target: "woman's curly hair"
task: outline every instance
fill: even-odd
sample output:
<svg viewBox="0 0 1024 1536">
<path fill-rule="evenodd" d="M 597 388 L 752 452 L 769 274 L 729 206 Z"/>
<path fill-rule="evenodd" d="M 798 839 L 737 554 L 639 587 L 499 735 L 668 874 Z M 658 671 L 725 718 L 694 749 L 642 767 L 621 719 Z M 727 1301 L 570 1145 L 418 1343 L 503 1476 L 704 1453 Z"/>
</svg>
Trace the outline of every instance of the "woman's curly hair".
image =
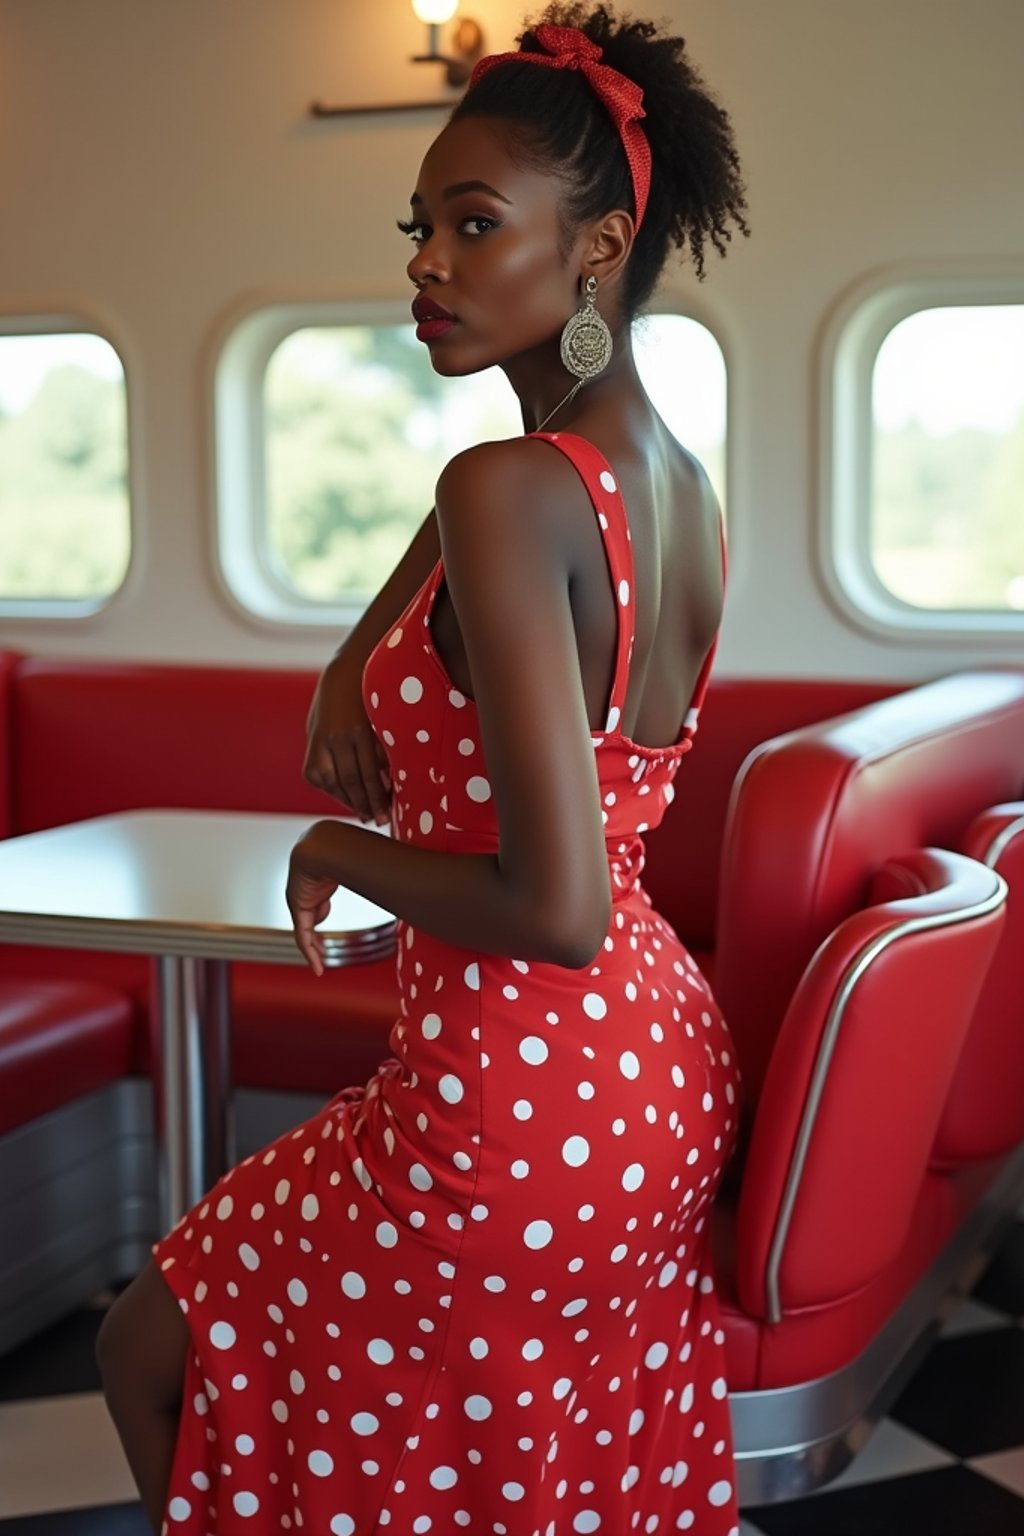
<svg viewBox="0 0 1024 1536">
<path fill-rule="evenodd" d="M 647 208 L 624 276 L 624 312 L 630 319 L 650 297 L 667 260 L 670 244 L 690 252 L 699 280 L 703 280 L 705 241 L 725 256 L 731 221 L 747 236 L 745 191 L 729 116 L 710 93 L 694 65 L 684 56 L 685 38 L 664 36 L 655 22 L 615 16 L 612 6 L 554 2 L 517 38 L 521 52 L 543 52 L 533 29 L 542 24 L 577 28 L 602 49 L 604 61 L 643 88 L 645 116 L 642 123 L 652 151 L 652 178 Z M 606 109 L 579 71 L 542 69 L 512 60 L 485 73 L 455 107 L 451 121 L 479 115 L 509 120 L 517 156 L 523 163 L 555 170 L 567 186 L 560 213 L 563 254 L 567 255 L 577 228 L 617 207 L 635 214 L 633 184 L 622 143 Z"/>
</svg>

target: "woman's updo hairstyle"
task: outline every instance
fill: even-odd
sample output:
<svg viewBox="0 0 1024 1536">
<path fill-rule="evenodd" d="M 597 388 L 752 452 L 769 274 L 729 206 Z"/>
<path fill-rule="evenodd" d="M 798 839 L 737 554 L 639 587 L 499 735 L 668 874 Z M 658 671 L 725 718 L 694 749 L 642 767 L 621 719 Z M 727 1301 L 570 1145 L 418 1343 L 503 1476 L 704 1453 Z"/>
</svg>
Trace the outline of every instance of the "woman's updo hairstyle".
<svg viewBox="0 0 1024 1536">
<path fill-rule="evenodd" d="M 652 151 L 652 176 L 648 203 L 624 277 L 623 306 L 630 320 L 651 295 L 667 259 L 670 242 L 682 251 L 688 243 L 699 281 L 704 279 L 704 246 L 707 239 L 725 256 L 731 220 L 748 236 L 744 187 L 728 114 L 712 97 L 695 67 L 684 56 L 685 38 L 661 36 L 655 22 L 615 17 L 611 6 L 554 2 L 517 40 L 521 52 L 544 52 L 532 28 L 543 24 L 577 28 L 602 49 L 602 61 L 643 88 L 645 116 L 641 125 Z M 636 215 L 633 185 L 622 141 L 603 103 L 578 70 L 540 68 L 513 60 L 489 69 L 456 105 L 450 121 L 479 116 L 509 120 L 517 157 L 523 164 L 553 170 L 567 185 L 560 213 L 563 254 L 567 255 L 578 227 L 618 207 Z"/>
</svg>

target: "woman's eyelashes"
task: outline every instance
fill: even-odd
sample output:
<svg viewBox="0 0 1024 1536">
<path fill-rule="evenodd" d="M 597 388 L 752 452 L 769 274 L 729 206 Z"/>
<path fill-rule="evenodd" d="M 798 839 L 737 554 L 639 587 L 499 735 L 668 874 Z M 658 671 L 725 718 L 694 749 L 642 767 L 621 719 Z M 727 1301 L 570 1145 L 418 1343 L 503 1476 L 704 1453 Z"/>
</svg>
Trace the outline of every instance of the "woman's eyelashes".
<svg viewBox="0 0 1024 1536">
<path fill-rule="evenodd" d="M 395 221 L 400 232 L 410 237 L 415 245 L 420 245 L 427 237 L 425 233 L 426 226 L 421 223 L 399 219 Z"/>
<path fill-rule="evenodd" d="M 465 233 L 471 238 L 478 238 L 491 230 L 499 227 L 499 221 L 488 216 L 468 216 L 461 220 L 458 226 L 459 233 Z M 421 246 L 434 232 L 430 226 L 421 221 L 408 221 L 400 219 L 396 221 L 399 230 L 411 238 L 414 244 Z M 467 226 L 476 226 L 468 229 Z"/>
</svg>

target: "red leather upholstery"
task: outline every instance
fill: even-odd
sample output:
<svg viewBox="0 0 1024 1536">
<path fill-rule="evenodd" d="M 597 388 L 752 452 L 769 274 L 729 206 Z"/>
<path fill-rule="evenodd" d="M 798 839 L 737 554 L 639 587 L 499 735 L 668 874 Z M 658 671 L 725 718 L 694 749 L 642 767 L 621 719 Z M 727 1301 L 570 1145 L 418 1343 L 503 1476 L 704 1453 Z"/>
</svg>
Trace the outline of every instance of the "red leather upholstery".
<svg viewBox="0 0 1024 1536">
<path fill-rule="evenodd" d="M 18 669 L 11 708 L 14 830 L 24 832 L 120 810 L 150 806 L 339 814 L 338 803 L 306 785 L 301 774 L 306 716 L 316 679 L 313 672 L 80 661 L 38 657 L 24 659 Z M 398 1013 L 393 960 L 388 959 L 319 982 L 302 969 L 240 964 L 233 968 L 235 1077 L 241 1084 L 329 1094 L 347 1082 L 363 1082 L 387 1051 L 387 1031 Z M 140 957 L 0 947 L 0 976 L 11 971 L 108 980 L 131 991 L 137 1018 L 133 1070 L 148 1070 L 148 968 Z"/>
<path fill-rule="evenodd" d="M 18 654 L 10 651 L 0 651 L 0 838 L 10 835 L 11 830 L 12 774 L 12 732 L 10 718 L 12 703 L 14 674 L 20 658 Z"/>
<path fill-rule="evenodd" d="M 657 909 L 666 915 L 690 949 L 714 950 L 723 833 L 733 781 L 747 755 L 764 740 L 902 691 L 905 684 L 762 678 L 757 679 L 713 678 L 704 702 L 695 749 L 683 760 L 676 785 L 676 796 L 659 827 L 645 835 L 647 855 L 642 879 Z"/>
<path fill-rule="evenodd" d="M 131 1005 L 115 989 L 84 983 L 69 984 L 28 978 L 0 982 L 0 1135 L 121 1077 L 131 1070 L 132 1040 Z"/>
<path fill-rule="evenodd" d="M 894 850 L 927 844 L 957 848 L 978 808 L 1019 795 L 1024 777 L 1024 675 L 1015 671 L 957 674 L 834 720 L 766 741 L 748 756 L 732 788 L 723 847 L 716 947 L 717 995 L 734 1036 L 743 1069 L 746 1113 L 755 1109 L 782 1018 L 810 956 L 839 923 L 861 906 L 874 871 Z"/>
<path fill-rule="evenodd" d="M 712 1211 L 712 1234 L 716 1258 L 716 1287 L 724 1321 L 730 1391 L 743 1391 L 783 1387 L 814 1380 L 848 1364 L 871 1343 L 982 1196 L 999 1167 L 987 1162 L 959 1170 L 953 1178 L 928 1173 L 923 1181 L 901 1249 L 893 1262 L 876 1279 L 852 1295 L 827 1305 L 787 1313 L 777 1326 L 743 1311 L 736 1292 L 736 1196 L 719 1196 Z"/>
<path fill-rule="evenodd" d="M 238 963 L 232 967 L 232 1048 L 234 1081 L 247 1086 L 323 1094 L 325 1098 L 344 1085 L 363 1083 L 388 1052 L 388 1033 L 399 1013 L 393 956 L 383 960 L 327 974 L 319 980 L 303 967 Z M 71 982 L 81 980 L 123 989 L 134 1023 L 129 1072 L 146 1074 L 149 1069 L 148 1001 L 149 973 L 146 957 L 71 950 L 34 949 L 0 945 L 0 994 L 26 973 Z"/>
<path fill-rule="evenodd" d="M 777 1305 L 786 1313 L 832 1303 L 863 1289 L 897 1259 L 910 1227 L 940 1115 L 980 990 L 1005 921 L 1005 884 L 988 868 L 958 854 L 927 848 L 887 862 L 871 884 L 868 907 L 846 919 L 816 952 L 797 989 L 777 1039 L 758 1105 L 739 1205 L 737 1292 L 742 1311 L 753 1317 L 769 1317 L 773 1244 L 778 1247 Z"/>
<path fill-rule="evenodd" d="M 305 785 L 300 773 L 306 714 L 316 678 L 312 672 L 270 672 L 224 667 L 167 666 L 36 657 L 22 659 L 14 690 L 14 830 L 26 831 L 122 809 L 159 806 L 337 813 L 337 804 Z M 647 882 L 657 902 L 692 946 L 709 976 L 713 973 L 714 909 L 718 857 L 731 777 L 745 755 L 763 736 L 892 692 L 894 684 L 713 679 L 701 715 L 702 748 L 685 762 L 686 788 L 650 840 Z M 299 969 L 242 965 L 233 966 L 235 1080 L 241 1084 L 328 1093 L 344 1082 L 363 1082 L 386 1050 L 386 1034 L 398 1011 L 392 961 L 352 969 L 323 985 Z M 139 957 L 0 947 L 0 977 L 13 971 L 109 981 L 130 991 L 136 1008 L 135 1071 L 148 1070 L 146 965 Z"/>
<path fill-rule="evenodd" d="M 313 673 L 216 667 L 137 665 L 36 657 L 24 659 L 18 672 L 12 710 L 13 825 L 21 833 L 125 809 L 153 807 L 309 812 L 312 817 L 338 813 L 338 803 L 305 784 L 301 774 L 307 712 L 315 681 Z"/>
<path fill-rule="evenodd" d="M 739 1048 L 755 1141 L 740 1203 L 721 1196 L 712 1216 L 733 1390 L 799 1383 L 840 1367 L 865 1347 L 978 1200 L 1015 1135 L 1024 1094 L 1024 1035 L 1007 1003 L 1021 988 L 1011 936 L 1023 915 L 1013 906 L 966 1045 L 959 1045 L 1000 920 L 992 916 L 898 938 L 863 975 L 845 1012 L 779 1269 L 782 1322 L 767 1321 L 764 1296 L 768 1255 L 811 1074 L 840 978 L 859 944 L 894 931 L 903 914 L 960 899 L 970 882 L 995 877 L 936 850 L 892 862 L 893 850 L 935 843 L 979 854 L 1024 786 L 1024 674 L 965 674 L 904 694 L 898 684 L 721 679 L 712 682 L 702 715 L 699 748 L 684 763 L 672 808 L 649 842 L 645 884 L 712 980 Z M 305 786 L 299 770 L 313 673 L 26 659 L 17 666 L 0 654 L 0 832 L 28 830 L 121 809 L 148 805 L 332 813 L 338 806 Z M 0 947 L 0 998 L 17 972 L 28 978 L 11 1038 L 23 1043 L 6 1057 L 0 1015 L 0 1101 L 32 1116 L 124 1072 L 147 1070 L 148 974 L 142 957 Z M 397 1006 L 392 960 L 316 979 L 300 967 L 233 966 L 235 1082 L 245 1085 L 328 1093 L 364 1080 L 385 1055 Z M 94 986 L 61 987 L 61 977 L 110 981 L 126 991 L 113 1025 Z M 1006 844 L 1000 867 L 1020 890 L 1023 838 Z M 21 1051 L 23 1077 L 10 1093 L 8 1067 Z M 55 988 L 52 1016 L 33 988 Z M 925 1167 L 931 1147 L 955 1166 Z M 766 1081 L 768 1057 L 780 1027 L 779 1047 Z"/>
<path fill-rule="evenodd" d="M 1024 800 L 995 805 L 972 820 L 959 845 L 964 853 L 995 868 L 1009 883 L 1006 930 L 986 977 L 970 1032 L 961 1053 L 933 1148 L 932 1160 L 935 1167 L 950 1167 L 1008 1152 L 1024 1138 Z"/>
<path fill-rule="evenodd" d="M 329 973 L 319 980 L 304 968 L 249 964 L 233 967 L 233 1048 L 236 1079 L 250 1087 L 279 1088 L 330 1095 L 344 1086 L 364 1083 L 389 1053 L 388 1035 L 399 1014 L 394 955 L 382 960 Z"/>
</svg>

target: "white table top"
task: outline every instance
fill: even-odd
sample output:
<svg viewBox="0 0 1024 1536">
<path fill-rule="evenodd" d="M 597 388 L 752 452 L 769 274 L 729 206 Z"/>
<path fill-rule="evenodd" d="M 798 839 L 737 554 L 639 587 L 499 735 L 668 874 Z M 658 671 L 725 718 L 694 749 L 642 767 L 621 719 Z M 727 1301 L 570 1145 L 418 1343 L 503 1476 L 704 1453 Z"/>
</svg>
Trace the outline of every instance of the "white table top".
<svg viewBox="0 0 1024 1536">
<path fill-rule="evenodd" d="M 148 810 L 119 813 L 0 841 L 0 942 L 214 959 L 241 959 L 306 964 L 295 945 L 284 893 L 290 849 L 312 821 L 306 816 L 167 810 Z M 338 888 L 327 920 L 320 927 L 325 939 L 325 965 L 340 966 L 383 957 L 394 950 L 394 916 L 348 889 Z"/>
</svg>

